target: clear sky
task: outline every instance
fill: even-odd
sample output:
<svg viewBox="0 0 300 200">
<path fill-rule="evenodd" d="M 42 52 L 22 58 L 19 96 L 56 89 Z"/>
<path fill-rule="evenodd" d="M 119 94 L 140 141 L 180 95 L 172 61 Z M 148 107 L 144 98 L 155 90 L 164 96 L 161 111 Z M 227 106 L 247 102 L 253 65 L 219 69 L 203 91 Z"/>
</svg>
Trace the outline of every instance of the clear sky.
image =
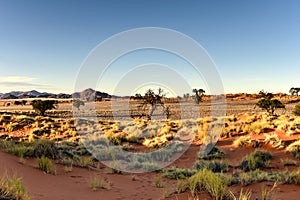
<svg viewBox="0 0 300 200">
<path fill-rule="evenodd" d="M 270 92 L 288 92 L 290 87 L 300 87 L 300 0 L 251 0 L 246 1 L 234 0 L 216 1 L 218 0 L 190 1 L 156 0 L 109 0 L 105 1 L 37 0 L 0 0 L 0 92 L 6 92 L 14 90 L 28 90 L 35 89 L 40 91 L 72 93 L 79 68 L 91 50 L 104 40 L 115 34 L 132 28 L 149 27 L 160 27 L 172 29 L 184 33 L 195 40 L 204 47 L 216 65 L 222 78 L 226 93 L 246 92 L 251 93 L 264 89 Z M 205 88 L 202 80 L 195 80 L 190 76 L 192 87 Z M 110 93 L 114 91 L 113 86 L 107 85 L 97 89 Z M 186 71 L 183 66 L 181 71 Z"/>
</svg>

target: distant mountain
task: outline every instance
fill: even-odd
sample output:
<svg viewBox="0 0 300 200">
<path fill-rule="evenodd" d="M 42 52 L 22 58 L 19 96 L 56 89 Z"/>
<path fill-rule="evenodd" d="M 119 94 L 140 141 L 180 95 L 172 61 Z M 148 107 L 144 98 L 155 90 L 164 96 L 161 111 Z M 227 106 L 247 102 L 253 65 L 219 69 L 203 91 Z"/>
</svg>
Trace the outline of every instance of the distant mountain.
<svg viewBox="0 0 300 200">
<path fill-rule="evenodd" d="M 56 98 L 60 99 L 75 98 L 79 98 L 85 100 L 91 101 L 96 99 L 100 97 L 103 98 L 111 98 L 111 95 L 108 94 L 103 92 L 92 90 L 94 89 L 89 88 L 85 90 L 84 90 L 81 92 L 76 92 L 72 94 L 68 94 L 62 93 L 56 94 L 44 92 L 39 92 L 35 90 L 27 91 L 13 91 L 8 93 L 2 94 L 4 93 L 0 93 L 0 99 L 14 99 L 33 98 Z"/>
<path fill-rule="evenodd" d="M 103 98 L 111 98 L 111 95 L 107 94 L 109 93 L 105 93 L 98 91 L 96 91 L 90 88 L 89 88 L 87 89 L 86 89 L 81 92 L 76 92 L 72 94 L 72 97 L 75 98 L 79 98 L 83 100 L 91 101 L 95 100 L 100 97 Z"/>
<path fill-rule="evenodd" d="M 1 95 L 1 99 L 18 99 L 18 97 L 16 97 L 16 96 L 9 93 L 8 93 Z"/>
</svg>

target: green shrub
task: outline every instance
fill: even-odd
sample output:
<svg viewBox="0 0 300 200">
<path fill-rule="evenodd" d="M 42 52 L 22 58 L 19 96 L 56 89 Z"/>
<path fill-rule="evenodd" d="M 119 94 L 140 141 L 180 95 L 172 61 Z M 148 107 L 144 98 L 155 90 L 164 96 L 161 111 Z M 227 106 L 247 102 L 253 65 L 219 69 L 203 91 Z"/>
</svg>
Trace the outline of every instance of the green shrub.
<svg viewBox="0 0 300 200">
<path fill-rule="evenodd" d="M 53 159 L 58 159 L 60 157 L 58 149 L 55 143 L 55 142 L 48 140 L 39 140 L 33 143 L 34 155 L 37 157 L 43 157 L 41 156 L 47 157 Z"/>
<path fill-rule="evenodd" d="M 197 171 L 198 170 L 184 169 L 178 168 L 172 167 L 174 168 L 168 168 L 163 170 L 164 176 L 165 177 L 171 179 L 184 179 L 188 177 L 190 177 L 196 173 Z"/>
<path fill-rule="evenodd" d="M 211 151 L 208 154 L 204 155 L 200 152 L 198 155 L 198 156 L 200 159 L 209 160 L 216 159 L 220 159 L 224 158 L 225 154 L 224 152 L 216 147 L 213 147 Z"/>
<path fill-rule="evenodd" d="M 240 163 L 240 168 L 245 171 L 249 171 L 254 170 L 258 168 L 268 167 L 269 162 L 272 158 L 272 156 L 268 151 L 262 150 L 256 150 L 256 151 L 247 156 L 243 158 L 241 165 Z"/>
<path fill-rule="evenodd" d="M 34 155 L 34 149 L 32 146 L 16 145 L 12 146 L 14 147 L 10 147 L 6 149 L 7 152 L 15 155 L 19 157 L 30 157 Z"/>
<path fill-rule="evenodd" d="M 194 165 L 194 167 L 197 171 L 198 170 L 206 168 L 214 172 L 227 172 L 229 170 L 229 166 L 227 161 L 204 161 L 200 160 L 202 161 L 196 161 Z"/>
</svg>

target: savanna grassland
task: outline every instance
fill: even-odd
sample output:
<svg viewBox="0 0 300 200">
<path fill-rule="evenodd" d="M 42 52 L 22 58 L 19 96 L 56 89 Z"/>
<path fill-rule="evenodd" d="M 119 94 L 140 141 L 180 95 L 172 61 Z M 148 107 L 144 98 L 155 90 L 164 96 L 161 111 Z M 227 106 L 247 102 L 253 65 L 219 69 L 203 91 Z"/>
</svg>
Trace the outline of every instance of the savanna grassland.
<svg viewBox="0 0 300 200">
<path fill-rule="evenodd" d="M 293 113 L 295 106 L 299 104 L 300 98 L 296 96 L 274 96 L 285 105 L 285 109 L 277 109 L 273 115 L 263 111 L 256 106 L 258 95 L 226 95 L 226 107 L 220 107 L 225 114 L 224 116 L 211 116 L 211 100 L 207 95 L 199 105 L 182 102 L 181 106 L 186 106 L 188 111 L 193 106 L 199 108 L 199 118 L 195 119 L 181 118 L 180 106 L 176 100 L 165 99 L 164 103 L 169 109 L 168 117 L 163 117 L 163 123 L 138 116 L 138 100 L 129 100 L 130 113 L 125 109 L 128 101 L 123 99 L 113 100 L 103 100 L 94 104 L 85 101 L 85 106 L 72 110 L 71 100 L 60 100 L 57 108 L 47 111 L 44 116 L 38 115 L 29 103 L 25 105 L 15 105 L 13 100 L 3 100 L 0 104 L 0 199 L 162 199 L 299 199 L 300 183 L 300 117 Z M 94 110 L 98 118 L 92 120 L 89 113 Z M 205 146 L 210 151 L 202 151 Z M 74 118 L 79 113 L 81 117 Z"/>
</svg>

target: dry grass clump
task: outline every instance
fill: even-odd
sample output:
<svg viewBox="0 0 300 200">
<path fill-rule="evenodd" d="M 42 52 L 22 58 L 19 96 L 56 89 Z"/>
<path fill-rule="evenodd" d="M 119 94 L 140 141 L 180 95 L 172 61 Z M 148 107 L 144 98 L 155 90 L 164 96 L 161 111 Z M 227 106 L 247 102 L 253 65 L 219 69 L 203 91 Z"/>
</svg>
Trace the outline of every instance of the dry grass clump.
<svg viewBox="0 0 300 200">
<path fill-rule="evenodd" d="M 227 195 L 227 190 L 228 180 L 224 177 L 218 174 L 213 173 L 211 170 L 206 169 L 202 169 L 194 175 L 188 179 L 188 188 L 191 192 L 193 196 L 196 196 L 197 192 L 202 189 L 208 192 L 213 198 L 217 200 L 221 200 L 226 199 Z"/>
<path fill-rule="evenodd" d="M 248 191 L 248 190 L 245 192 L 243 192 L 243 189 L 241 189 L 239 194 L 238 196 L 234 196 L 236 195 L 231 191 L 229 191 L 230 195 L 233 200 L 250 200 L 251 198 L 251 191 Z"/>
<path fill-rule="evenodd" d="M 38 168 L 45 172 L 45 173 L 50 174 L 54 174 L 55 176 L 56 172 L 56 171 L 53 166 L 51 160 L 43 156 L 39 158 L 36 158 L 36 161 L 38 165 Z"/>
<path fill-rule="evenodd" d="M 9 177 L 7 173 L 4 173 L 0 179 L 0 199 L 6 200 L 10 199 L 21 200 L 28 200 L 30 199 L 23 184 L 22 179 L 23 178 L 18 178 L 14 175 L 11 179 L 11 177 Z"/>
<path fill-rule="evenodd" d="M 109 181 L 105 181 L 105 180 L 101 178 L 93 177 L 90 181 L 90 185 L 93 191 L 97 191 L 99 189 L 111 189 L 111 183 Z"/>
<path fill-rule="evenodd" d="M 267 144 L 270 144 L 272 147 L 277 148 L 284 148 L 284 144 L 280 138 L 279 138 L 277 134 L 264 134 L 265 136 L 265 140 L 263 141 Z"/>
</svg>

